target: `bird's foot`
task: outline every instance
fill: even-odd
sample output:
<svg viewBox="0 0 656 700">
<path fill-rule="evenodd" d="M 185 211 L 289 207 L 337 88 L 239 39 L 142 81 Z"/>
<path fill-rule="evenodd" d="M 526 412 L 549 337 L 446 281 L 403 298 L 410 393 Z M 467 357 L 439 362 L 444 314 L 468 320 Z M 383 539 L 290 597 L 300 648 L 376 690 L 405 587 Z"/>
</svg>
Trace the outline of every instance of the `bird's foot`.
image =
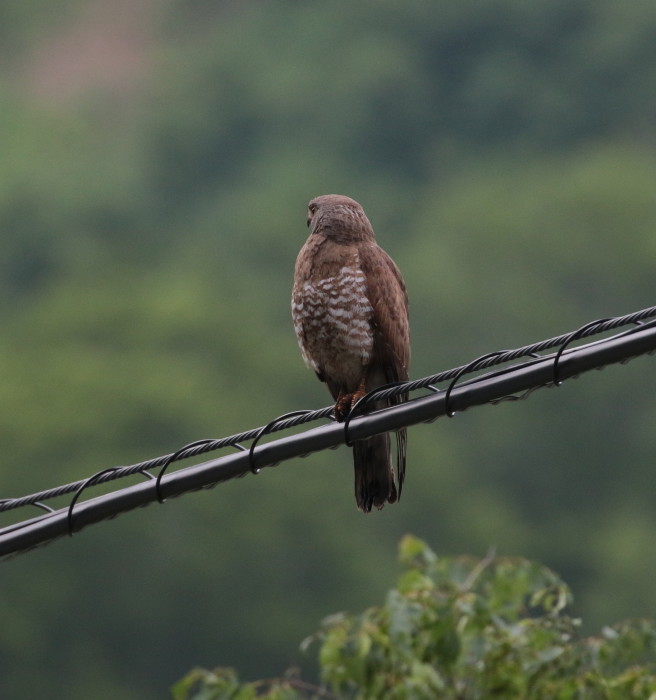
<svg viewBox="0 0 656 700">
<path fill-rule="evenodd" d="M 344 422 L 355 404 L 365 395 L 366 391 L 362 388 L 358 388 L 354 393 L 343 394 L 339 396 L 335 405 L 334 410 L 335 417 L 338 422 Z"/>
<path fill-rule="evenodd" d="M 355 405 L 361 398 L 365 396 L 366 392 L 366 391 L 363 386 L 362 386 L 352 394 L 351 403 L 351 410 Z"/>
<path fill-rule="evenodd" d="M 334 408 L 334 414 L 337 422 L 344 422 L 352 407 L 354 394 L 350 393 L 348 394 L 341 394 L 338 398 Z"/>
</svg>

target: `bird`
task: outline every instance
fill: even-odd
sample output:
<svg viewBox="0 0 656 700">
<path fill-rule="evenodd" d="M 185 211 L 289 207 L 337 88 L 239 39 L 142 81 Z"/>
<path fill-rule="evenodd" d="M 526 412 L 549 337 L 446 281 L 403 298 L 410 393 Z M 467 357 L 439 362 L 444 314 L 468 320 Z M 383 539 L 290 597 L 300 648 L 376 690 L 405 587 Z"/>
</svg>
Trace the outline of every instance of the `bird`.
<svg viewBox="0 0 656 700">
<path fill-rule="evenodd" d="M 400 270 L 392 259 L 377 243 L 373 228 L 361 205 L 348 196 L 329 194 L 315 197 L 308 203 L 307 222 L 310 233 L 296 260 L 292 293 L 292 320 L 302 356 L 306 364 L 328 388 L 335 402 L 334 414 L 337 421 L 343 422 L 356 402 L 368 392 L 388 383 L 408 381 L 410 350 L 407 289 Z M 390 434 L 385 432 L 353 443 L 356 506 L 365 513 L 400 499 L 405 475 L 407 428 L 396 431 L 396 485 L 392 462 Z M 374 402 L 374 410 L 407 401 L 407 393 Z"/>
</svg>

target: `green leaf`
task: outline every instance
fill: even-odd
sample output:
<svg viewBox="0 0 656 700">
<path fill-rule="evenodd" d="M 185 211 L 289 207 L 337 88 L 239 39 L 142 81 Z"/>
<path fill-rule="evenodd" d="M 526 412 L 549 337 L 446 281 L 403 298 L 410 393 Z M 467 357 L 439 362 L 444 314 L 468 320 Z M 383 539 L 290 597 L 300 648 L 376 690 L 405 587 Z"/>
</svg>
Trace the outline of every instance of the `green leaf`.
<svg viewBox="0 0 656 700">
<path fill-rule="evenodd" d="M 436 561 L 437 557 L 422 540 L 412 535 L 407 535 L 402 538 L 399 547 L 399 559 L 402 564 L 408 567 L 415 567 L 424 570 Z"/>
</svg>

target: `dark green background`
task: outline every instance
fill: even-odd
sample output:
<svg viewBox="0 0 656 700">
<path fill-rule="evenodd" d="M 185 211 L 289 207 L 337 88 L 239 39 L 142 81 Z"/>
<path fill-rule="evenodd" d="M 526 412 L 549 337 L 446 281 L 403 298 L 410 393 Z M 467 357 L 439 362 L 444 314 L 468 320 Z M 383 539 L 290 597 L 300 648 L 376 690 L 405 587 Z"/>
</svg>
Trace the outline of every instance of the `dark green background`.
<svg viewBox="0 0 656 700">
<path fill-rule="evenodd" d="M 200 437 L 221 436 L 266 423 L 281 412 L 327 405 L 328 393 L 303 366 L 290 322 L 289 299 L 295 257 L 305 238 L 305 202 L 321 193 L 347 193 L 363 204 L 383 245 L 403 270 L 411 300 L 414 378 L 461 364 L 482 354 L 550 337 L 600 317 L 623 314 L 653 304 L 656 215 L 656 4 L 645 1 L 522 0 L 205 2 L 194 0 L 24 2 L 0 6 L 0 497 L 17 496 L 164 453 Z M 328 613 L 374 605 L 397 578 L 396 547 L 402 534 L 413 531 L 439 554 L 500 552 L 537 559 L 559 571 L 575 592 L 575 610 L 589 633 L 626 616 L 654 616 L 656 559 L 653 463 L 656 445 L 653 358 L 642 358 L 536 394 L 525 402 L 486 407 L 410 430 L 407 480 L 402 503 L 365 517 L 354 508 L 350 454 L 343 448 L 130 514 L 0 565 L 0 676 L 6 697 L 155 699 L 194 665 L 235 665 L 245 679 L 267 676 L 299 663 L 311 678 L 314 661 L 299 654 L 298 644 Z"/>
</svg>

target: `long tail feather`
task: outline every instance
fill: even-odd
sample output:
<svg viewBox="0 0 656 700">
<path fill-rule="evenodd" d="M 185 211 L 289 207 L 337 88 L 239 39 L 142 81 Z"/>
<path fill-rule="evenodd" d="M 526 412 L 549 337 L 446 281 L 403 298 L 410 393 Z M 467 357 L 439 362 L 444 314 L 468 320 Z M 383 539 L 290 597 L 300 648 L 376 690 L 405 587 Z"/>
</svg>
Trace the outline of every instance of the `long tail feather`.
<svg viewBox="0 0 656 700">
<path fill-rule="evenodd" d="M 391 461 L 389 434 L 381 434 L 365 440 L 354 442 L 354 449 L 355 495 L 358 508 L 368 514 L 373 506 L 379 509 L 383 507 L 386 502 L 393 503 L 397 500 L 397 493 Z"/>
</svg>

